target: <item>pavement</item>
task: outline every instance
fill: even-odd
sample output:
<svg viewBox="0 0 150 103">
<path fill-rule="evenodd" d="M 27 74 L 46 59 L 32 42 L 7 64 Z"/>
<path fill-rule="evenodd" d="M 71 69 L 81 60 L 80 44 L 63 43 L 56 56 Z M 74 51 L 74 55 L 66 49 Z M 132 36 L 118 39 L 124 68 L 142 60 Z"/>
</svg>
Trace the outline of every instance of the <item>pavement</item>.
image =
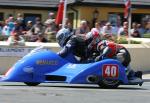
<svg viewBox="0 0 150 103">
<path fill-rule="evenodd" d="M 142 77 L 145 82 L 150 82 L 150 74 L 143 74 L 143 76 Z"/>
<path fill-rule="evenodd" d="M 23 83 L 19 83 L 11 82 L 10 83 L 6 82 L 0 82 L 0 103 L 101 103 L 132 103 L 142 103 L 142 102 L 146 103 L 150 103 L 150 74 L 144 74 L 143 77 L 144 81 L 145 81 L 141 87 L 137 85 L 122 85 L 120 86 L 116 89 L 102 89 L 97 85 L 88 85 L 74 84 L 54 83 L 41 83 L 40 85 L 33 87 L 27 86 Z"/>
<path fill-rule="evenodd" d="M 142 102 L 146 103 L 150 103 L 150 97 L 149 99 L 150 93 L 150 82 L 145 82 L 141 87 L 137 85 L 126 85 L 120 86 L 116 89 L 102 89 L 100 88 L 96 85 L 82 85 L 70 84 L 66 84 L 60 83 L 62 84 L 50 83 L 43 83 L 38 86 L 35 87 L 31 87 L 27 86 L 22 83 L 8 83 L 4 82 L 6 83 L 0 83 L 0 103 L 142 103 Z"/>
</svg>

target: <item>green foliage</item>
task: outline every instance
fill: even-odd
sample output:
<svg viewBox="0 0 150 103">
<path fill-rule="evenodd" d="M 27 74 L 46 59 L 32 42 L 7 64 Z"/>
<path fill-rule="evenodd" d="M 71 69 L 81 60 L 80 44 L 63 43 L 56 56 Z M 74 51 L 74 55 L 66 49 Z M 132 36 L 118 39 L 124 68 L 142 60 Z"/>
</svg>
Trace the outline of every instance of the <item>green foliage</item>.
<svg viewBox="0 0 150 103">
<path fill-rule="evenodd" d="M 142 42 L 138 41 L 131 40 L 131 44 L 142 44 L 140 43 Z"/>
<path fill-rule="evenodd" d="M 144 34 L 144 38 L 150 38 L 150 33 L 146 34 Z"/>
<path fill-rule="evenodd" d="M 113 37 L 113 41 L 116 43 L 123 44 L 128 44 L 127 37 L 123 36 L 122 35 L 118 41 L 118 38 L 117 37 Z M 7 41 L 8 37 L 9 36 L 6 36 L 0 35 L 0 41 Z M 137 41 L 135 41 L 131 40 L 131 44 L 141 44 L 141 42 Z M 26 41 L 30 40 L 29 39 L 29 37 L 23 36 Z M 150 38 L 150 33 L 149 36 Z M 107 38 L 102 38 L 105 39 Z M 57 41 L 52 41 L 55 42 Z M 147 35 L 148 35 L 148 34 L 147 33 Z"/>
<path fill-rule="evenodd" d="M 121 36 L 119 40 L 117 37 L 114 37 L 114 42 L 120 44 L 128 44 L 128 42 L 127 37 L 123 36 Z M 140 43 L 142 42 L 138 41 L 131 40 L 130 43 L 133 44 L 142 44 Z"/>
<path fill-rule="evenodd" d="M 6 36 L 0 35 L 0 41 L 7 41 L 8 37 L 9 36 Z"/>
</svg>

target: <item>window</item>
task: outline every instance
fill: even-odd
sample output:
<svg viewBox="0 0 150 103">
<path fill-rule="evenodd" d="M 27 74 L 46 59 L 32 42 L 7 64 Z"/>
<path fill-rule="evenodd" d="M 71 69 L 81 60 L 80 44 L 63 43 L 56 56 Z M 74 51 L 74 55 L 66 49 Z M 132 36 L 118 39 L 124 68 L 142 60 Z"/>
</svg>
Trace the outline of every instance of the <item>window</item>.
<svg viewBox="0 0 150 103">
<path fill-rule="evenodd" d="M 125 21 L 126 21 L 124 18 L 124 13 L 117 13 L 111 12 L 111 14 L 110 12 L 108 16 L 108 20 L 112 25 L 116 25 L 118 21 L 117 17 L 118 18 L 119 16 L 121 24 Z M 132 13 L 132 22 L 142 23 L 141 22 L 141 21 L 146 19 L 150 18 L 150 14 L 136 13 Z"/>
<path fill-rule="evenodd" d="M 118 24 L 116 23 L 121 23 L 122 24 L 124 19 L 123 18 L 123 13 L 109 13 L 108 20 L 112 25 L 116 26 Z"/>
<path fill-rule="evenodd" d="M 73 25 L 74 21 L 73 23 L 74 17 L 74 13 L 68 13 L 68 16 L 67 14 L 70 24 L 71 22 L 72 27 L 74 24 Z"/>
<path fill-rule="evenodd" d="M 149 17 L 150 19 L 150 14 L 139 14 L 133 13 L 132 16 L 132 22 L 134 22 L 141 23 L 143 19 L 144 20 L 148 21 Z"/>
<path fill-rule="evenodd" d="M 4 19 L 4 13 L 0 13 L 0 21 L 3 21 Z"/>
<path fill-rule="evenodd" d="M 41 18 L 41 14 L 34 14 L 26 13 L 24 14 L 25 22 L 26 24 L 28 21 L 32 21 L 34 25 L 35 22 L 35 20 L 37 17 Z"/>
</svg>

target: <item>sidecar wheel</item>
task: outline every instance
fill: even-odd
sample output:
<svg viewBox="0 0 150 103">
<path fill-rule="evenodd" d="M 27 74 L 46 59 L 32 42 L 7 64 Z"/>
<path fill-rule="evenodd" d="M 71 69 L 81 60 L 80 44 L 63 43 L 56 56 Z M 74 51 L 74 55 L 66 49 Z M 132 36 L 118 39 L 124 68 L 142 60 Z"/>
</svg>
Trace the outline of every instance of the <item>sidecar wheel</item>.
<svg viewBox="0 0 150 103">
<path fill-rule="evenodd" d="M 101 87 L 100 88 L 110 89 L 114 89 L 116 88 L 120 85 L 120 81 L 116 80 L 108 80 L 104 79 L 102 80 L 97 84 Z"/>
<path fill-rule="evenodd" d="M 40 84 L 41 83 L 35 82 L 23 82 L 28 86 L 36 86 Z"/>
</svg>

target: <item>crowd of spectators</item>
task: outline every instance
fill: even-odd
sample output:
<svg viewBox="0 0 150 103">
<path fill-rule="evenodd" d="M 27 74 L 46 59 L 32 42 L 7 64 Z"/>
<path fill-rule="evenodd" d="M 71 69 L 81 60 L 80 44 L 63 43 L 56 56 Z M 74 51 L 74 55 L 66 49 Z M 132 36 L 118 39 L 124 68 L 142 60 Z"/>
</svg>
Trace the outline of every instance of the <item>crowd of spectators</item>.
<svg viewBox="0 0 150 103">
<path fill-rule="evenodd" d="M 100 24 L 102 23 L 97 23 L 96 21 L 95 26 L 96 27 L 91 30 L 97 29 L 95 30 L 99 30 L 99 33 L 104 36 L 109 36 L 107 35 L 112 36 L 118 36 L 116 37 L 124 36 L 128 37 L 129 35 L 128 26 L 128 22 L 123 22 L 123 25 L 121 25 L 120 21 L 119 24 L 115 25 L 115 26 L 113 25 L 109 22 L 103 23 L 103 25 Z M 130 31 L 131 37 L 137 38 L 141 38 L 144 37 L 144 34 L 149 34 L 150 32 L 150 19 L 146 21 L 142 24 L 139 24 L 135 22 L 132 23 L 132 27 Z"/>
<path fill-rule="evenodd" d="M 4 23 L 0 22 L 0 35 L 4 36 L 8 36 L 8 42 L 11 44 L 17 45 L 18 44 L 23 45 L 25 41 L 34 42 L 54 42 L 55 40 L 55 35 L 57 32 L 62 26 L 61 24 L 58 26 L 55 25 L 54 13 L 50 12 L 52 13 L 49 13 L 48 19 L 44 22 L 41 21 L 41 18 L 37 17 L 35 20 L 35 22 L 33 25 L 33 21 L 27 21 L 26 24 L 23 15 L 19 13 L 15 19 L 11 14 L 7 19 L 6 19 Z M 80 25 L 79 27 L 74 30 L 73 28 L 72 29 L 72 24 L 70 23 L 68 19 L 66 19 L 66 27 L 67 27 L 71 30 L 73 30 L 75 31 L 76 36 L 77 35 L 84 35 L 89 32 L 99 32 L 99 34 L 105 37 L 109 37 L 118 36 L 116 37 L 125 36 L 129 37 L 128 28 L 128 22 L 123 22 L 123 24 L 120 23 L 122 22 L 117 22 L 117 25 L 113 25 L 109 22 L 107 21 L 95 22 L 95 23 L 94 27 L 90 27 L 90 23 L 89 22 L 85 20 L 81 20 Z M 139 24 L 135 22 L 132 23 L 132 28 L 130 31 L 132 37 L 136 37 L 140 38 L 144 36 L 142 35 L 145 34 L 150 33 L 150 18 L 149 18 L 145 20 L 142 20 L 141 24 Z M 27 38 L 29 39 L 24 39 Z"/>
<path fill-rule="evenodd" d="M 109 22 L 107 21 L 95 22 L 95 26 L 94 27 L 90 29 L 90 27 L 88 23 L 88 21 L 84 20 L 82 20 L 80 24 L 80 27 L 75 30 L 76 31 L 75 33 L 76 35 L 81 34 L 85 34 L 91 31 L 92 32 L 98 32 L 101 36 L 101 37 L 112 39 L 115 37 L 117 37 L 119 39 L 121 36 L 126 37 L 128 38 L 129 36 L 128 26 L 128 22 L 123 22 L 123 24 L 120 23 L 122 22 L 118 22 L 117 25 L 113 25 Z M 132 28 L 130 29 L 130 33 L 131 37 L 138 38 L 143 38 L 144 36 L 144 34 L 150 34 L 150 18 L 146 20 L 143 20 L 141 24 L 139 24 L 135 22 L 133 22 L 131 26 Z"/>
<path fill-rule="evenodd" d="M 51 42 L 55 41 L 55 34 L 57 33 L 58 29 L 57 29 L 55 24 L 54 13 L 49 13 L 48 19 L 44 22 L 41 21 L 41 18 L 37 17 L 35 19 L 34 24 L 33 21 L 26 21 L 25 23 L 24 17 L 19 13 L 15 19 L 11 14 L 4 22 L 0 22 L 0 35 L 3 36 L 7 36 L 8 38 L 7 42 L 8 41 L 10 45 L 14 44 L 15 45 L 23 45 L 25 41 L 32 42 Z"/>
</svg>

